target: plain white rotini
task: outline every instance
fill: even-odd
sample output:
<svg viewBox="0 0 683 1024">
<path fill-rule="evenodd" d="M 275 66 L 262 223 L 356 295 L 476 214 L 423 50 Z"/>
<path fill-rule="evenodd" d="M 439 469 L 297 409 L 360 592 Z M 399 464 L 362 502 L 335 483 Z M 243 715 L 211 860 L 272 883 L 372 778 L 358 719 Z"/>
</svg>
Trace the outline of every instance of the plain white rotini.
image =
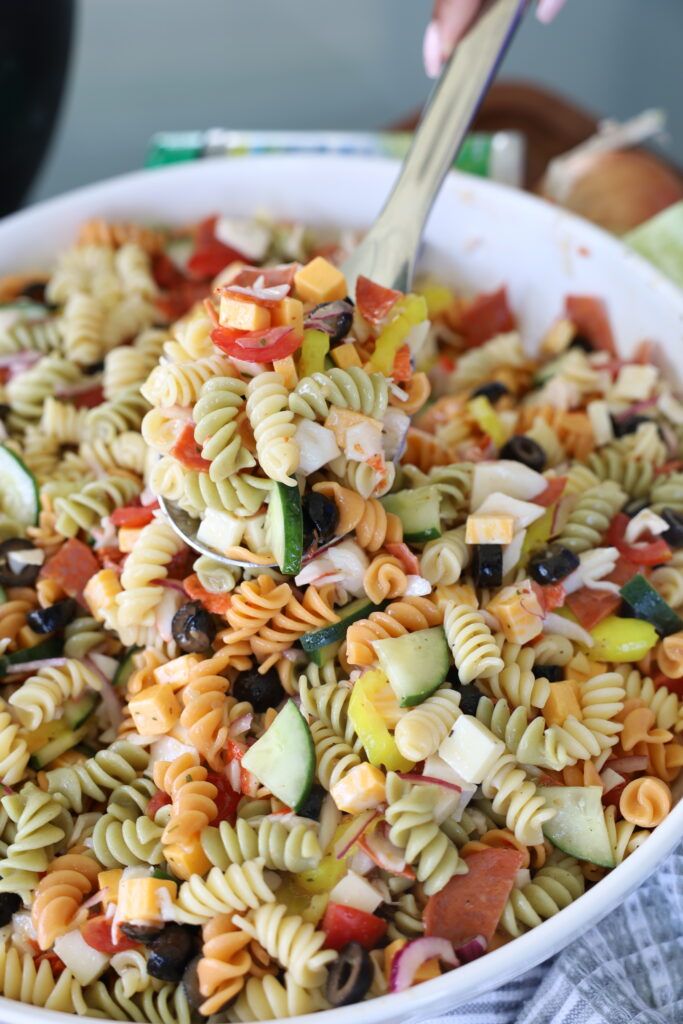
<svg viewBox="0 0 683 1024">
<path fill-rule="evenodd" d="M 299 466 L 299 450 L 294 438 L 295 431 L 294 416 L 288 405 L 289 393 L 280 374 L 273 372 L 262 372 L 253 378 L 248 384 L 246 412 L 254 432 L 259 464 L 270 479 L 291 486 L 295 482 L 292 475 Z"/>
<path fill-rule="evenodd" d="M 176 907 L 179 920 L 191 924 L 202 924 L 218 914 L 238 912 L 242 913 L 249 909 L 256 909 L 263 903 L 274 902 L 275 898 L 263 875 L 265 865 L 263 859 L 257 858 L 239 865 L 233 864 L 223 872 L 218 868 L 212 868 L 204 880 L 200 875 L 194 875 L 180 886 Z"/>
<path fill-rule="evenodd" d="M 63 335 L 65 356 L 81 366 L 89 366 L 101 360 L 105 351 L 103 339 L 106 311 L 98 300 L 89 295 L 81 293 L 74 293 L 69 298 L 62 314 L 61 327 Z"/>
<path fill-rule="evenodd" d="M 326 934 L 296 915 L 288 915 L 285 905 L 276 903 L 264 904 L 246 918 L 235 914 L 233 921 L 254 939 L 291 974 L 294 981 L 303 987 L 310 988 L 321 986 L 326 978 L 326 968 L 338 955 L 335 950 L 322 948 L 326 941 Z"/>
<path fill-rule="evenodd" d="M 480 612 L 467 605 L 457 605 L 449 600 L 444 609 L 444 630 L 462 683 L 467 684 L 478 678 L 488 678 L 502 671 L 504 666 L 496 643 Z"/>
<path fill-rule="evenodd" d="M 470 548 L 465 542 L 465 527 L 461 526 L 455 529 L 447 531 L 438 538 L 427 543 L 424 548 L 420 557 L 420 573 L 434 586 L 438 584 L 449 585 L 456 583 L 459 579 L 464 568 L 468 565 L 470 558 Z"/>
<path fill-rule="evenodd" d="M 446 738 L 459 714 L 460 693 L 448 687 L 442 687 L 416 707 L 401 717 L 396 726 L 394 735 L 399 752 L 410 761 L 420 762 L 436 752 L 442 740 Z"/>
<path fill-rule="evenodd" d="M 76 445 L 81 441 L 84 435 L 87 410 L 79 407 L 72 403 L 58 400 L 51 396 L 47 396 L 40 422 L 40 429 L 47 438 L 56 440 L 60 445 Z"/>
<path fill-rule="evenodd" d="M 178 364 L 170 363 L 161 363 L 154 367 L 147 379 L 140 389 L 141 393 L 152 406 L 168 407 L 177 406 L 185 407 L 193 405 L 198 399 L 203 385 L 209 380 L 215 377 L 231 377 L 232 366 L 228 359 L 218 353 L 208 357 L 189 363 Z"/>
<path fill-rule="evenodd" d="M 87 687 L 94 691 L 99 691 L 102 687 L 102 680 L 98 673 L 82 662 L 72 659 L 66 659 L 64 665 L 59 667 L 47 666 L 40 669 L 37 674 L 29 676 L 9 698 L 9 702 L 22 725 L 31 730 L 35 730 L 44 722 L 53 720 L 62 706 L 67 700 L 79 697 Z"/>
<path fill-rule="evenodd" d="M 183 542 L 172 528 L 163 520 L 156 519 L 143 528 L 125 564 L 121 577 L 122 593 L 117 595 L 118 615 L 121 625 L 152 625 L 154 612 L 164 593 L 163 589 L 153 582 L 167 576 L 167 563 L 184 548 Z"/>
</svg>

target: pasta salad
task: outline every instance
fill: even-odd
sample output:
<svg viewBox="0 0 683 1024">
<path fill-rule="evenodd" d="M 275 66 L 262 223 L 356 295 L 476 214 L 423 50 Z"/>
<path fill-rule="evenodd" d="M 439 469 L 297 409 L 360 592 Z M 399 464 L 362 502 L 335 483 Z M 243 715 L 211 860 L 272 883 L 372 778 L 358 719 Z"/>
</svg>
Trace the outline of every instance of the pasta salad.
<svg viewBox="0 0 683 1024">
<path fill-rule="evenodd" d="M 0 993 L 42 1008 L 152 1024 L 279 1019 L 406 990 L 495 949 L 560 912 L 638 848 L 669 813 L 683 748 L 683 409 L 648 342 L 627 358 L 619 356 L 606 308 L 596 296 L 569 295 L 533 357 L 525 349 L 504 289 L 469 298 L 430 278 L 406 295 L 361 277 L 352 296 L 339 266 L 352 239 L 329 237 L 290 224 L 214 217 L 182 229 L 90 220 L 48 273 L 17 274 L 0 280 L 0 483 Z M 166 520 L 160 501 L 194 519 L 201 545 L 244 566 L 191 550 Z"/>
</svg>

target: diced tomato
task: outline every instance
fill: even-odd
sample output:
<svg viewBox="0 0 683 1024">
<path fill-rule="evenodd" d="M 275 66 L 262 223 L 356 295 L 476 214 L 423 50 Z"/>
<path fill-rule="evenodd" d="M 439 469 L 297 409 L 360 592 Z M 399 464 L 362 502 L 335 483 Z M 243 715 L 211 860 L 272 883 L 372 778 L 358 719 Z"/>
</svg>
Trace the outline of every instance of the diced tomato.
<svg viewBox="0 0 683 1024">
<path fill-rule="evenodd" d="M 94 384 L 93 386 L 83 390 L 65 395 L 69 402 L 78 408 L 94 408 L 101 404 L 104 400 L 104 392 L 101 384 Z M 61 397 L 58 391 L 56 397 Z"/>
<path fill-rule="evenodd" d="M 565 310 L 567 318 L 576 326 L 578 332 L 583 335 L 598 348 L 616 356 L 617 352 L 607 310 L 603 300 L 595 296 L 579 295 L 567 295 L 565 302 Z"/>
<path fill-rule="evenodd" d="M 619 607 L 621 603 L 621 595 L 606 591 L 601 591 L 583 587 L 567 597 L 566 604 L 576 617 L 580 625 L 585 629 L 589 631 L 605 618 L 614 613 Z M 613 571 L 604 579 L 617 584 L 620 588 L 638 572 L 638 566 L 622 556 L 618 561 Z"/>
<path fill-rule="evenodd" d="M 208 611 L 214 614 L 225 615 L 231 604 L 231 597 L 229 593 L 213 593 L 205 589 L 200 582 L 196 573 L 186 577 L 183 581 L 183 585 L 188 596 L 191 600 L 199 600 L 206 609 Z"/>
<path fill-rule="evenodd" d="M 96 549 L 96 555 L 102 568 L 112 569 L 117 572 L 121 572 L 123 562 L 127 556 L 127 553 L 121 552 L 118 547 L 110 546 L 107 546 Z"/>
<path fill-rule="evenodd" d="M 299 265 L 295 262 L 271 267 L 260 267 L 246 266 L 242 268 L 231 283 L 243 287 L 253 286 L 258 279 L 262 276 L 264 288 L 285 284 L 291 287 Z"/>
<path fill-rule="evenodd" d="M 668 690 L 683 699 L 683 675 L 679 678 L 671 678 L 660 672 L 653 676 L 653 680 L 655 687 L 665 686 Z"/>
<path fill-rule="evenodd" d="M 118 527 L 135 528 L 139 528 L 144 526 L 153 520 L 153 509 L 150 507 L 134 506 L 128 506 L 116 509 L 110 514 L 110 520 L 114 526 Z"/>
<path fill-rule="evenodd" d="M 506 905 L 518 871 L 522 867 L 523 857 L 521 851 L 505 848 L 491 848 L 473 853 L 466 858 L 469 870 L 467 874 L 454 876 L 439 892 L 429 898 L 424 913 L 425 935 L 445 938 L 458 947 L 480 935 L 490 942 Z"/>
<path fill-rule="evenodd" d="M 683 460 L 679 459 L 675 459 L 666 462 L 654 470 L 655 475 L 665 475 L 669 473 L 682 471 L 683 467 Z"/>
<path fill-rule="evenodd" d="M 554 504 L 558 501 L 562 494 L 566 485 L 567 477 L 559 476 L 549 480 L 546 489 L 532 499 L 534 504 L 547 508 Z"/>
<path fill-rule="evenodd" d="M 159 288 L 165 291 L 172 290 L 181 286 L 185 283 L 186 279 L 182 273 L 166 253 L 160 252 L 153 257 L 152 266 L 152 271 L 155 282 Z"/>
<path fill-rule="evenodd" d="M 437 367 L 443 372 L 449 374 L 456 368 L 456 360 L 449 356 L 442 353 L 437 360 Z"/>
<path fill-rule="evenodd" d="M 162 790 L 158 790 L 152 797 L 147 805 L 146 815 L 153 820 L 157 812 L 162 807 L 171 804 L 172 800 L 168 794 Z"/>
<path fill-rule="evenodd" d="M 459 329 L 469 347 L 475 347 L 502 333 L 512 330 L 516 325 L 515 319 L 509 307 L 506 288 L 504 286 L 491 293 L 480 294 L 462 311 Z"/>
<path fill-rule="evenodd" d="M 388 926 L 388 922 L 373 914 L 345 905 L 333 903 L 329 903 L 322 921 L 321 927 L 326 935 L 325 947 L 340 950 L 349 942 L 357 942 L 366 949 L 373 949 L 386 933 Z"/>
<path fill-rule="evenodd" d="M 244 332 L 218 326 L 210 333 L 214 344 L 228 355 L 250 362 L 264 363 L 285 358 L 297 350 L 302 343 L 302 339 L 291 327 L 285 326 L 271 327 L 259 332 Z"/>
<path fill-rule="evenodd" d="M 613 519 L 606 537 L 606 541 L 609 545 L 617 547 L 621 554 L 633 563 L 640 566 L 652 566 L 661 564 L 671 560 L 672 552 L 669 546 L 663 538 L 659 537 L 634 544 L 629 544 L 625 539 L 625 532 L 630 521 L 629 517 L 623 513 L 618 513 Z"/>
<path fill-rule="evenodd" d="M 603 794 L 602 801 L 603 805 L 608 806 L 613 806 L 618 807 L 620 798 L 622 793 L 628 784 L 628 780 L 623 781 L 625 782 L 611 788 L 607 793 Z"/>
<path fill-rule="evenodd" d="M 91 577 L 99 571 L 100 566 L 97 559 L 89 547 L 80 540 L 73 538 L 66 541 L 56 553 L 44 563 L 40 571 L 40 577 L 44 579 L 51 579 L 58 583 L 66 594 L 77 599 L 83 604 L 83 590 Z"/>
<path fill-rule="evenodd" d="M 398 543 L 386 543 L 385 547 L 389 554 L 399 559 L 405 571 L 410 574 L 419 575 L 420 571 L 419 561 L 404 542 Z"/>
<path fill-rule="evenodd" d="M 397 301 L 403 295 L 400 291 L 384 287 L 372 281 L 367 277 L 359 275 L 356 286 L 356 305 L 362 317 L 370 323 L 377 325 L 384 319 Z"/>
<path fill-rule="evenodd" d="M 537 597 L 545 615 L 564 605 L 566 597 L 564 586 L 560 583 L 556 583 L 541 585 L 532 580 L 532 588 Z"/>
<path fill-rule="evenodd" d="M 255 778 L 247 769 L 242 767 L 240 762 L 240 787 L 242 794 L 252 796 L 256 794 L 257 784 Z M 236 760 L 241 761 L 243 756 L 247 749 L 247 745 L 232 739 L 228 739 L 227 748 L 227 761 Z"/>
<path fill-rule="evenodd" d="M 218 826 L 221 821 L 228 821 L 231 825 L 235 825 L 237 808 L 242 794 L 234 791 L 225 776 L 210 770 L 207 775 L 207 780 L 217 787 L 218 792 L 215 800 L 217 807 L 217 814 L 211 825 Z"/>
<path fill-rule="evenodd" d="M 176 459 L 186 468 L 201 471 L 208 472 L 211 464 L 202 457 L 200 448 L 194 437 L 194 424 L 187 422 L 183 426 L 173 446 L 170 451 L 170 455 Z"/>
<path fill-rule="evenodd" d="M 139 944 L 121 932 L 117 935 L 115 943 L 112 939 L 112 922 L 103 915 L 91 918 L 81 927 L 81 933 L 86 943 L 93 948 L 105 954 L 112 955 L 116 953 L 137 948 Z"/>
<path fill-rule="evenodd" d="M 180 318 L 198 302 L 206 296 L 207 284 L 184 280 L 176 288 L 157 297 L 155 304 L 161 316 L 169 321 L 173 321 Z"/>
<path fill-rule="evenodd" d="M 411 379 L 413 372 L 411 361 L 410 349 L 408 345 L 403 345 L 396 353 L 394 360 L 391 376 L 395 382 L 406 382 Z"/>
<path fill-rule="evenodd" d="M 205 279 L 214 277 L 229 263 L 237 261 L 244 261 L 244 255 L 233 248 L 224 244 L 217 239 L 215 233 L 215 227 L 218 218 L 214 216 L 206 219 L 197 226 L 195 237 L 195 248 L 187 263 L 187 274 L 194 279 Z"/>
<path fill-rule="evenodd" d="M 65 965 L 58 955 L 52 950 L 48 950 L 35 957 L 34 962 L 37 969 L 43 961 L 47 961 L 54 977 L 59 977 L 66 968 Z"/>
</svg>

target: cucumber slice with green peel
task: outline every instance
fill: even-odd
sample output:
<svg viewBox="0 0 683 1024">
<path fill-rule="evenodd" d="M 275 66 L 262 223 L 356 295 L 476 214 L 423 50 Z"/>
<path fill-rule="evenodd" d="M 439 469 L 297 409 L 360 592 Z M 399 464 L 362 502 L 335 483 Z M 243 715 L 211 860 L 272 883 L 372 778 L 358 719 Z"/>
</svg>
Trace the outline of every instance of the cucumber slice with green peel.
<svg viewBox="0 0 683 1024">
<path fill-rule="evenodd" d="M 310 661 L 322 668 L 335 658 L 341 646 L 341 640 L 316 649 L 310 652 Z"/>
<path fill-rule="evenodd" d="M 543 833 L 557 848 L 574 857 L 608 868 L 615 867 L 614 855 L 609 839 L 602 802 L 602 790 L 600 786 L 576 787 L 553 786 L 549 787 L 539 787 L 538 792 L 545 800 L 548 806 L 556 811 L 555 816 L 543 825 Z"/>
<path fill-rule="evenodd" d="M 309 653 L 316 651 L 329 645 L 343 640 L 349 627 L 353 622 L 366 617 L 373 612 L 385 608 L 387 601 L 377 606 L 363 596 L 336 610 L 340 621 L 302 635 L 300 642 L 302 648 Z"/>
<path fill-rule="evenodd" d="M 13 652 L 7 655 L 0 656 L 0 677 L 6 675 L 9 666 L 62 656 L 63 639 L 57 636 L 53 636 L 47 640 L 32 647 Z"/>
<path fill-rule="evenodd" d="M 90 691 L 83 694 L 80 698 L 68 701 L 64 706 L 63 716 L 63 720 L 70 730 L 77 730 L 83 725 L 92 714 L 100 701 L 100 694 Z"/>
<path fill-rule="evenodd" d="M 432 694 L 445 680 L 451 664 L 451 656 L 442 626 L 407 633 L 400 637 L 373 641 L 373 647 L 378 657 L 380 666 L 386 675 L 402 707 L 409 707 L 419 704 Z"/>
<path fill-rule="evenodd" d="M 302 807 L 308 796 L 313 782 L 316 762 L 314 744 L 309 727 L 301 713 L 292 700 L 288 700 L 264 735 L 251 746 L 243 756 L 241 764 L 278 798 L 295 811 Z"/>
<path fill-rule="evenodd" d="M 439 488 L 433 484 L 409 490 L 400 491 L 382 498 L 381 502 L 387 512 L 391 512 L 399 517 L 403 526 L 404 540 L 408 542 L 424 542 L 437 538 L 441 535 L 440 505 L 441 497 Z"/>
<path fill-rule="evenodd" d="M 40 506 L 39 491 L 37 481 L 20 457 L 3 445 L 0 445 L 0 501 L 3 510 L 9 517 L 25 526 L 37 525 Z"/>
<path fill-rule="evenodd" d="M 143 649 L 134 645 L 126 651 L 121 662 L 112 679 L 112 685 L 115 687 L 124 687 L 135 670 L 134 655 Z"/>
<path fill-rule="evenodd" d="M 265 534 L 276 562 L 281 572 L 287 575 L 295 575 L 300 572 L 303 553 L 303 519 L 301 499 L 298 487 L 275 483 L 271 495 L 265 522 Z"/>
<path fill-rule="evenodd" d="M 43 769 L 58 757 L 77 745 L 86 733 L 88 728 L 87 724 L 76 730 L 70 728 L 65 724 L 63 732 L 58 735 L 39 750 L 33 754 L 29 760 L 29 766 L 35 770 Z"/>
<path fill-rule="evenodd" d="M 621 587 L 620 592 L 621 597 L 627 602 L 636 617 L 652 624 L 660 635 L 665 636 L 683 630 L 683 621 L 674 610 L 645 578 L 642 574 L 637 574 Z"/>
</svg>

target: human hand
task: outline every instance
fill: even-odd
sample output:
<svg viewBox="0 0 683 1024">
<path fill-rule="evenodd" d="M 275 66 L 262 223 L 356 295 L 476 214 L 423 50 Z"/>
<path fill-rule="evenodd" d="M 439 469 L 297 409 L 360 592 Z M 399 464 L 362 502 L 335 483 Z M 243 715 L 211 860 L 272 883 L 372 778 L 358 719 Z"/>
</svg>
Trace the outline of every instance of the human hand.
<svg viewBox="0 0 683 1024">
<path fill-rule="evenodd" d="M 423 43 L 423 57 L 426 73 L 433 78 L 437 77 L 443 65 L 450 55 L 461 37 L 466 31 L 484 0 L 435 0 L 432 20 L 426 30 Z M 565 0 L 538 0 L 536 15 L 539 20 L 546 23 L 552 20 L 564 4 Z"/>
</svg>

